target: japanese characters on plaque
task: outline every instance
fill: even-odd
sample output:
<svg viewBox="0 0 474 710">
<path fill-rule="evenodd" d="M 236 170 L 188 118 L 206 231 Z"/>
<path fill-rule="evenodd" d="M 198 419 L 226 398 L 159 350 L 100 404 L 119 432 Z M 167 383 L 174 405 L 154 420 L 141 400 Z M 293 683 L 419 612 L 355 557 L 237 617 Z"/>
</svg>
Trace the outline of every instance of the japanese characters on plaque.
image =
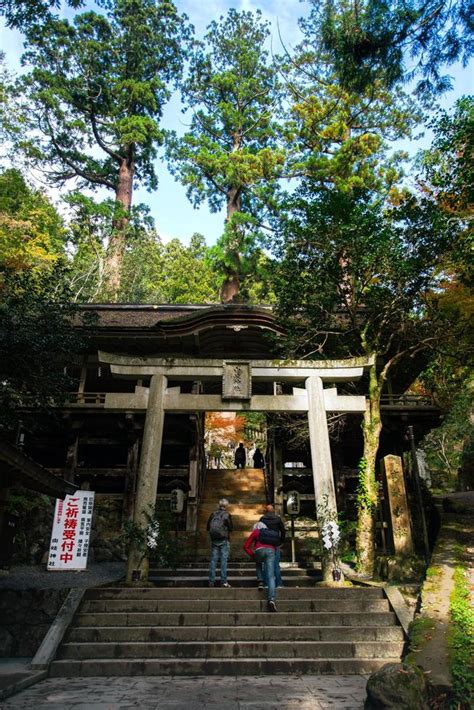
<svg viewBox="0 0 474 710">
<path fill-rule="evenodd" d="M 223 363 L 223 382 L 222 399 L 251 399 L 251 364 L 247 361 L 228 361 Z"/>
<path fill-rule="evenodd" d="M 57 499 L 54 517 L 47 569 L 52 570 L 81 570 L 86 568 L 94 502 L 94 492 L 78 490 L 74 495 L 67 495 L 64 500 Z"/>
</svg>

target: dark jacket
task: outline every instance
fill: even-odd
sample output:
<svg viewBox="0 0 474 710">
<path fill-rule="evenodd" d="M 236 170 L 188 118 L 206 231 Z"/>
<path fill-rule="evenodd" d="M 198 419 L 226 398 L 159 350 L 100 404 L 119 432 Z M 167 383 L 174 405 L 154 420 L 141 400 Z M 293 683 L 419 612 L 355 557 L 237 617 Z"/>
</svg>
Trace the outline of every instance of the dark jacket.
<svg viewBox="0 0 474 710">
<path fill-rule="evenodd" d="M 260 518 L 260 522 L 264 523 L 269 529 L 280 532 L 281 544 L 285 541 L 286 532 L 284 524 L 280 516 L 273 512 L 271 513 L 267 513 Z"/>
<path fill-rule="evenodd" d="M 237 465 L 241 464 L 245 466 L 246 462 L 246 451 L 244 447 L 239 445 L 236 450 L 235 452 L 234 459 L 234 464 Z"/>
</svg>

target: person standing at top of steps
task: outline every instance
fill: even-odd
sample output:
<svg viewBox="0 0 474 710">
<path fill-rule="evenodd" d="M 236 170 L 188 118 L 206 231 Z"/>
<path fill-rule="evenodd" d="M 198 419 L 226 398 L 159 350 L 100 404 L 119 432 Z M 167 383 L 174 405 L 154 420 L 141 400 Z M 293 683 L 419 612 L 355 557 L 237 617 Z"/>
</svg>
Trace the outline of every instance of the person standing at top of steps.
<svg viewBox="0 0 474 710">
<path fill-rule="evenodd" d="M 267 587 L 267 592 L 268 608 L 270 612 L 277 612 L 276 601 L 275 568 L 275 556 L 277 548 L 276 543 L 271 544 L 271 541 L 278 537 L 276 533 L 265 527 L 254 529 L 248 538 L 244 541 L 244 551 L 258 564 L 263 564 L 265 580 Z M 265 536 L 268 535 L 268 541 Z"/>
<path fill-rule="evenodd" d="M 211 541 L 211 555 L 209 571 L 209 587 L 215 587 L 217 562 L 220 560 L 220 571 L 221 587 L 227 588 L 231 586 L 227 581 L 227 567 L 230 550 L 230 534 L 233 529 L 232 517 L 227 509 L 229 503 L 227 499 L 223 498 L 219 501 L 219 508 L 210 515 L 207 524 L 207 530 L 209 533 Z"/>
<path fill-rule="evenodd" d="M 254 452 L 253 457 L 254 468 L 258 468 L 263 469 L 265 465 L 265 463 L 263 455 L 259 447 L 257 447 Z"/>
<path fill-rule="evenodd" d="M 244 468 L 246 464 L 246 452 L 244 447 L 243 442 L 240 442 L 235 452 L 234 459 L 234 464 L 236 468 Z"/>
<path fill-rule="evenodd" d="M 280 544 L 277 548 L 275 556 L 275 582 L 277 587 L 282 587 L 283 585 L 280 566 L 281 554 L 281 545 L 285 542 L 286 531 L 285 526 L 280 516 L 275 513 L 273 504 L 266 504 L 264 515 L 260 518 L 260 522 L 264 523 L 268 529 L 278 532 L 280 536 Z"/>
</svg>

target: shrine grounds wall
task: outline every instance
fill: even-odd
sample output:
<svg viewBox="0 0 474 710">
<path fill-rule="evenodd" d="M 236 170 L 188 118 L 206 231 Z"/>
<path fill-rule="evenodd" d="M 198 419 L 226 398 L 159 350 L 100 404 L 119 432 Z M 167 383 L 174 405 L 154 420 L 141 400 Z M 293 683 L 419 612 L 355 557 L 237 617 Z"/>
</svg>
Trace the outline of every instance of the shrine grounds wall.
<svg viewBox="0 0 474 710">
<path fill-rule="evenodd" d="M 57 589 L 0 590 L 0 657 L 30 657 L 34 656 L 51 624 L 56 616 L 69 591 L 64 589 Z"/>
</svg>

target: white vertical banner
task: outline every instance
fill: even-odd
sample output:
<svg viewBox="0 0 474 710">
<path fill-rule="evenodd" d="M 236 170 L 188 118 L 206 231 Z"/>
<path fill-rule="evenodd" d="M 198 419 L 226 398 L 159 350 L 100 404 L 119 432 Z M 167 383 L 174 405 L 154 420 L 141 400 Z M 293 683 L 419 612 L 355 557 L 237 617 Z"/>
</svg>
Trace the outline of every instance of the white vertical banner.
<svg viewBox="0 0 474 710">
<path fill-rule="evenodd" d="M 74 495 L 67 495 L 63 501 L 57 498 L 53 524 L 47 569 L 51 571 L 60 570 L 81 570 L 86 569 L 94 501 L 94 492 L 78 490 Z"/>
</svg>

